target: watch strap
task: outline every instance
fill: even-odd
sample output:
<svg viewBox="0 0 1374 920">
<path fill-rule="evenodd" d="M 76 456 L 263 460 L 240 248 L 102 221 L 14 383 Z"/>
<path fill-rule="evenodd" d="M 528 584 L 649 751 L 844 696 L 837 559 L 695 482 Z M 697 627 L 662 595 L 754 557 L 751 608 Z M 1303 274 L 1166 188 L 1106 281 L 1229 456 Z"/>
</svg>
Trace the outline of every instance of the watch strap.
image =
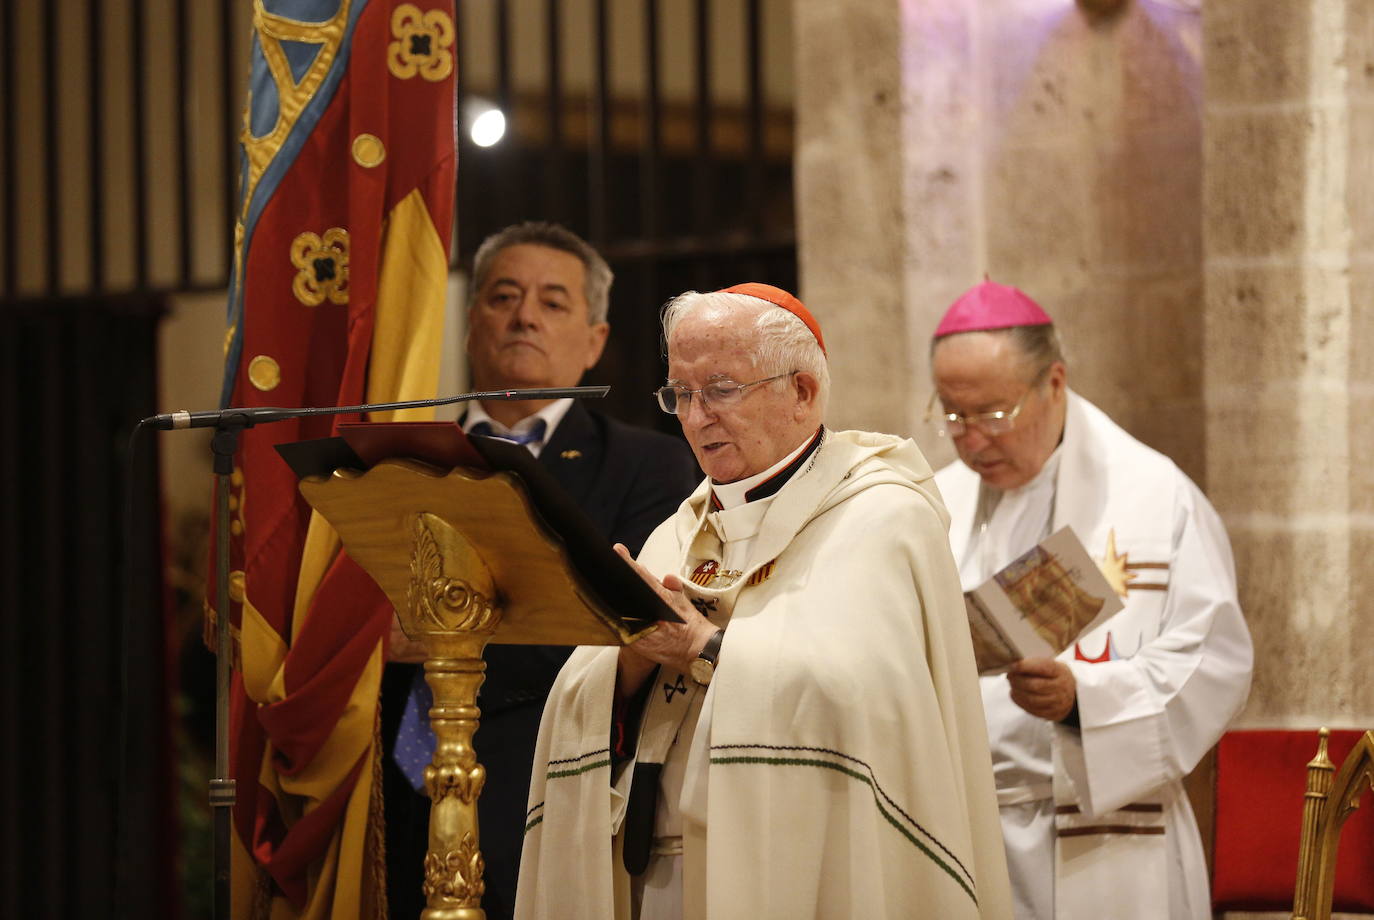
<svg viewBox="0 0 1374 920">
<path fill-rule="evenodd" d="M 719 628 L 707 641 L 697 656 L 700 659 L 715 665 L 717 661 L 725 632 L 724 628 Z"/>
</svg>

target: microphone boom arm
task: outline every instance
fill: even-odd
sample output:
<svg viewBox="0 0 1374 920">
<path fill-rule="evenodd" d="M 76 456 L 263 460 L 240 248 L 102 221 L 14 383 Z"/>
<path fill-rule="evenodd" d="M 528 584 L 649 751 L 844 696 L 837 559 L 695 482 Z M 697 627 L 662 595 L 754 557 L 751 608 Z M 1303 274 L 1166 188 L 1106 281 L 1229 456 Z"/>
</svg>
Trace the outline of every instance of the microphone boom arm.
<svg viewBox="0 0 1374 920">
<path fill-rule="evenodd" d="M 604 397 L 610 388 L 606 386 L 580 386 L 564 388 L 542 388 L 483 391 L 429 399 L 338 407 L 309 407 L 291 408 L 269 407 L 246 407 L 194 412 L 184 410 L 152 416 L 140 421 L 139 426 L 165 430 L 174 430 L 202 427 L 223 427 L 248 428 L 257 424 L 293 418 L 433 407 L 475 400 L 534 400 L 567 398 Z"/>
</svg>

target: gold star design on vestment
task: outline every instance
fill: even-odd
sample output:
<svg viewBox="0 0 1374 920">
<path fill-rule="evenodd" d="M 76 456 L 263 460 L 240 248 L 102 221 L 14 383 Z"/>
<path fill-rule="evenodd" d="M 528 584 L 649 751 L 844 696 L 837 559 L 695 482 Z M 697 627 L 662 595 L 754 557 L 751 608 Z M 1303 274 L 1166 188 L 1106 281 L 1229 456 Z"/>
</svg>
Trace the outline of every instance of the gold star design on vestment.
<svg viewBox="0 0 1374 920">
<path fill-rule="evenodd" d="M 1129 583 L 1137 577 L 1137 573 L 1128 570 L 1128 553 L 1117 554 L 1114 529 L 1110 529 L 1104 557 L 1098 561 L 1099 567 L 1108 582 L 1121 598 L 1127 598 Z"/>
</svg>

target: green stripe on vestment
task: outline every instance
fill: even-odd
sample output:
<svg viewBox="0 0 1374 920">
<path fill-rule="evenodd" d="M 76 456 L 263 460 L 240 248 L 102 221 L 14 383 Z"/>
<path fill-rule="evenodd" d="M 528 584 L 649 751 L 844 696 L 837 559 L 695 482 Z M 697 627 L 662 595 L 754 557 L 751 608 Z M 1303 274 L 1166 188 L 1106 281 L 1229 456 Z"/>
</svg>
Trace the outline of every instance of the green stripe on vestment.
<svg viewBox="0 0 1374 920">
<path fill-rule="evenodd" d="M 546 774 L 546 780 L 559 779 L 579 775 L 597 768 L 610 765 L 611 761 L 608 758 L 560 770 L 549 770 Z"/>
<path fill-rule="evenodd" d="M 596 769 L 610 766 L 609 750 L 605 748 L 571 758 L 561 759 L 552 763 L 572 765 L 561 769 L 549 769 L 546 773 L 545 781 L 577 776 Z M 523 831 L 527 833 L 544 820 L 543 810 L 546 803 L 541 801 L 530 809 L 527 814 L 528 820 Z M 584 763 L 587 758 L 601 758 Z"/>
<path fill-rule="evenodd" d="M 971 886 L 950 865 L 906 828 L 882 803 L 871 777 L 863 773 L 827 760 L 804 758 L 748 756 L 718 756 L 712 755 L 711 764 L 727 765 L 738 764 L 780 766 L 809 766 L 830 769 L 860 781 L 867 785 L 873 795 L 875 805 L 886 820 L 932 861 L 950 876 L 977 905 L 977 897 Z"/>
</svg>

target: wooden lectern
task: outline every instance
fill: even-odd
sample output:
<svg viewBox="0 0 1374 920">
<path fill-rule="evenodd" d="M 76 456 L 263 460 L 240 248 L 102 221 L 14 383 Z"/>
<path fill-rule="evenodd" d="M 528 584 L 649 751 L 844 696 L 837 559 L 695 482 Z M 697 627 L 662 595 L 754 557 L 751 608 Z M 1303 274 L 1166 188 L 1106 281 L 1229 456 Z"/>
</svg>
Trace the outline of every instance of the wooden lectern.
<svg viewBox="0 0 1374 920">
<path fill-rule="evenodd" d="M 438 746 L 424 779 L 431 801 L 428 851 L 424 867 L 425 920 L 477 920 L 486 916 L 480 906 L 484 885 L 476 803 L 486 777 L 472 742 L 480 720 L 476 694 L 484 678 L 483 650 L 487 643 L 614 645 L 632 641 L 672 613 L 602 541 L 586 541 L 548 523 L 550 510 L 568 516 L 568 509 L 546 508 L 548 483 L 529 482 L 541 474 L 522 447 L 488 445 L 481 453 L 506 457 L 522 474 L 457 467 L 448 471 L 411 459 L 385 459 L 364 472 L 339 467 L 329 476 L 305 476 L 300 491 L 337 531 L 348 553 L 371 575 L 391 600 L 408 637 L 422 642 L 426 650 L 425 675 L 435 698 L 429 715 Z M 589 578 L 587 553 L 600 554 L 599 577 Z M 631 619 L 618 615 L 608 600 L 641 614 Z"/>
</svg>

